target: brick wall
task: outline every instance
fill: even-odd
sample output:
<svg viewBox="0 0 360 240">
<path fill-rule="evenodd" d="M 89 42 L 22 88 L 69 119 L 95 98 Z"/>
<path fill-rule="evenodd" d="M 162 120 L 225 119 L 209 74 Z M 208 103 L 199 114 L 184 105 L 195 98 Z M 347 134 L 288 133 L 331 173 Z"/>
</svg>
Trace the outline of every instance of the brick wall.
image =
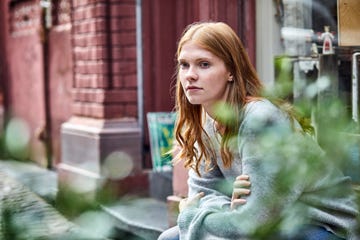
<svg viewBox="0 0 360 240">
<path fill-rule="evenodd" d="M 136 29 L 135 0 L 114 0 L 110 1 L 100 0 L 73 0 L 72 22 L 74 59 L 74 80 L 73 103 L 73 113 L 80 116 L 96 118 L 114 118 L 137 117 L 137 112 L 136 51 Z"/>
</svg>

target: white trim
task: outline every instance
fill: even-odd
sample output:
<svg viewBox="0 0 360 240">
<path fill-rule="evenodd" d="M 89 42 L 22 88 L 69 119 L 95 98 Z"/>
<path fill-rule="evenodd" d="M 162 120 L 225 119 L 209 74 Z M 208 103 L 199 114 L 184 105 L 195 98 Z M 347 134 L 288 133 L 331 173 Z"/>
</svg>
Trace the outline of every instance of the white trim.
<svg viewBox="0 0 360 240">
<path fill-rule="evenodd" d="M 144 112 L 143 93 L 144 89 L 143 88 L 143 54 L 142 27 L 142 0 L 136 0 L 136 38 L 137 60 L 137 96 L 138 118 L 138 123 L 140 128 L 141 136 L 141 145 L 143 142 L 143 135 L 144 130 L 143 126 L 144 122 Z"/>
<path fill-rule="evenodd" d="M 256 0 L 256 61 L 257 71 L 261 80 L 263 81 L 265 85 L 273 85 L 275 77 L 274 64 L 274 57 L 277 55 L 281 55 L 283 51 L 281 44 L 280 37 L 280 27 L 275 18 L 276 10 L 273 1 L 265 0 Z"/>
</svg>

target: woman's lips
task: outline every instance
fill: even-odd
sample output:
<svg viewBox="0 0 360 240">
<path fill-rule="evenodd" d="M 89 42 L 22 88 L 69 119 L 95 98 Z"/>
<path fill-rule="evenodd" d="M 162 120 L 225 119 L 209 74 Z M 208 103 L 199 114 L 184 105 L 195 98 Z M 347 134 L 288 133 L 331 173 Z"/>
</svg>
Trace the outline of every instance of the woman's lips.
<svg viewBox="0 0 360 240">
<path fill-rule="evenodd" d="M 189 91 L 195 90 L 199 90 L 202 89 L 202 88 L 194 86 L 189 86 L 185 89 Z"/>
</svg>

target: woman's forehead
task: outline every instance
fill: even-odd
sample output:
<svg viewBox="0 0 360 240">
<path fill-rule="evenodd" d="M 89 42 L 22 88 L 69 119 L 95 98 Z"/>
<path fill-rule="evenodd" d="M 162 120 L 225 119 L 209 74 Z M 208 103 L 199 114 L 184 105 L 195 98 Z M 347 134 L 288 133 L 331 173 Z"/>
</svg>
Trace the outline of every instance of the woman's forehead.
<svg viewBox="0 0 360 240">
<path fill-rule="evenodd" d="M 216 57 L 212 52 L 206 49 L 200 45 L 195 42 L 191 41 L 188 42 L 184 44 L 183 45 L 180 51 L 178 59 L 182 59 L 183 58 L 192 56 L 193 57 L 198 56 L 196 57 L 207 58 L 212 58 Z"/>
</svg>

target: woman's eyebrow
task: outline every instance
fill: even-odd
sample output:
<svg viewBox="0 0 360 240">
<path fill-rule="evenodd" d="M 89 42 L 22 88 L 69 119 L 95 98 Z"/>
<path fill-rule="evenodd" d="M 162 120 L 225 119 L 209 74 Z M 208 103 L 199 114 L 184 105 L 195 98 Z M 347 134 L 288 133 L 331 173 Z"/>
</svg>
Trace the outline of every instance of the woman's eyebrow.
<svg viewBox="0 0 360 240">
<path fill-rule="evenodd" d="M 177 63 L 184 63 L 188 61 L 184 59 L 177 59 Z"/>
<path fill-rule="evenodd" d="M 211 61 L 211 58 L 209 57 L 199 57 L 197 58 L 186 59 L 184 58 L 180 58 L 176 61 L 180 62 L 189 61 L 189 60 L 192 61 L 197 61 L 195 62 L 204 61 Z"/>
<path fill-rule="evenodd" d="M 201 58 L 197 58 L 196 61 L 209 61 L 212 59 L 208 57 L 199 57 Z"/>
</svg>

